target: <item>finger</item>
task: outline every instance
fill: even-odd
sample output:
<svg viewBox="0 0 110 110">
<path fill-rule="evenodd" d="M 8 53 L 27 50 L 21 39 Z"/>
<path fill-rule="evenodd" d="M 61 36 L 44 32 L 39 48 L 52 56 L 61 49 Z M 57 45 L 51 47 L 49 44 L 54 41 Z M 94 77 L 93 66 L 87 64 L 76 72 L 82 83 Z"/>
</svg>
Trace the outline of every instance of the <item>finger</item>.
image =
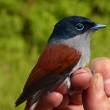
<svg viewBox="0 0 110 110">
<path fill-rule="evenodd" d="M 62 94 L 61 94 L 57 92 L 54 92 L 50 93 L 41 100 L 36 107 L 35 110 L 53 110 L 53 108 L 59 106 L 61 103 L 63 99 L 63 98 Z"/>
<path fill-rule="evenodd" d="M 105 90 L 107 96 L 110 97 L 110 79 L 106 79 L 104 82 L 104 86 Z"/>
<path fill-rule="evenodd" d="M 91 62 L 90 66 L 91 70 L 97 73 L 103 74 L 102 75 L 104 79 L 104 83 L 105 91 L 107 96 L 110 96 L 110 59 L 108 58 L 97 58 Z"/>
<path fill-rule="evenodd" d="M 103 78 L 100 74 L 95 74 L 93 78 L 91 79 L 90 84 L 88 89 L 83 92 L 83 99 L 82 97 L 84 108 L 86 110 L 102 110 L 100 107 L 100 106 L 105 99 L 107 99 L 107 98 L 104 91 Z"/>
<path fill-rule="evenodd" d="M 58 108 L 54 110 L 62 110 L 66 108 L 68 106 L 69 102 L 69 96 L 67 94 L 63 96 L 63 98 L 62 103 L 57 107 Z"/>
<path fill-rule="evenodd" d="M 68 85 L 67 87 L 66 83 L 64 83 L 60 85 L 55 91 L 56 91 L 64 95 L 68 93 Z"/>
<path fill-rule="evenodd" d="M 82 105 L 71 105 L 67 106 L 63 108 L 59 109 L 54 109 L 57 110 L 84 110 Z"/>
<path fill-rule="evenodd" d="M 70 104 L 77 105 L 82 105 L 82 91 L 81 90 L 77 91 L 79 90 L 75 91 L 74 91 L 72 95 L 70 97 Z"/>
<path fill-rule="evenodd" d="M 66 108 L 69 108 L 64 110 L 84 110 L 82 105 L 76 105 L 72 106 L 74 105 L 70 105 Z"/>
<path fill-rule="evenodd" d="M 92 74 L 88 68 L 82 68 L 78 70 L 72 75 L 71 79 L 72 87 L 75 89 L 85 89 L 89 86 L 89 82 L 92 76 Z"/>
<path fill-rule="evenodd" d="M 88 87 L 90 79 L 91 79 L 92 75 L 89 69 L 87 68 L 82 68 L 78 70 L 72 75 L 71 79 L 72 85 L 72 93 L 70 99 L 70 104 L 79 105 L 83 104 L 82 103 L 82 91 Z"/>
<path fill-rule="evenodd" d="M 106 79 L 110 78 L 110 59 L 108 58 L 97 58 L 93 60 L 90 65 L 90 69 L 94 71 L 96 72 L 94 73 L 101 73 L 104 79 Z"/>
</svg>

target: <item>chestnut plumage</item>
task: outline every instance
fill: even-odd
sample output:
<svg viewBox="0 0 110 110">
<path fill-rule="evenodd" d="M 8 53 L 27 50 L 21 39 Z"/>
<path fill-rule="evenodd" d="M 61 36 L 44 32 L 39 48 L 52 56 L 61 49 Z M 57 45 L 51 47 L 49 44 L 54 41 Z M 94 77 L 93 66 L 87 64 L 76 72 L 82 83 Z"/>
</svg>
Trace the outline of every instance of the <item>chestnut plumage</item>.
<svg viewBox="0 0 110 110">
<path fill-rule="evenodd" d="M 45 95 L 43 93 L 49 92 L 45 89 L 47 89 L 51 90 L 58 86 L 60 81 L 62 82 L 62 78 L 64 82 L 64 80 L 69 74 L 65 77 L 66 73 L 64 74 L 65 71 L 69 71 L 68 72 L 77 64 L 79 60 L 81 55 L 80 52 L 74 49 L 62 44 L 54 44 L 52 45 L 48 45 L 44 50 L 44 51 L 40 57 L 37 64 L 36 64 L 31 73 L 27 81 L 25 86 L 24 87 L 23 92 L 19 98 L 18 99 L 16 103 L 16 105 L 18 105 L 23 102 L 38 91 L 40 90 L 41 91 L 37 93 L 38 97 L 36 97 L 35 101 L 39 100 L 39 97 L 41 98 L 41 96 Z M 51 86 L 53 82 L 55 87 L 50 87 L 50 84 Z M 62 76 L 61 77 L 61 78 L 58 77 Z"/>
</svg>

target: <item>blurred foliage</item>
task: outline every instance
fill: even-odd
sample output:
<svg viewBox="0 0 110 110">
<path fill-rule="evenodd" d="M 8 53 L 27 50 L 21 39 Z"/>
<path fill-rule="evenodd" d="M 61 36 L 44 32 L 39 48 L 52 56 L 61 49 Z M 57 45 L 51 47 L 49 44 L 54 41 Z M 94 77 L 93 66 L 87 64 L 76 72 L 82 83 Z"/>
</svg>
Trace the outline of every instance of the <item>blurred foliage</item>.
<svg viewBox="0 0 110 110">
<path fill-rule="evenodd" d="M 52 31 L 54 26 L 57 21 L 65 16 L 72 15 L 80 15 L 88 17 L 96 21 L 96 22 L 100 22 L 108 25 L 108 28 L 99 32 L 99 31 L 95 33 L 94 37 L 92 40 L 92 44 L 91 48 L 92 52 L 92 58 L 100 56 L 110 56 L 110 48 L 109 44 L 110 40 L 109 34 L 110 35 L 109 27 L 110 21 L 110 10 L 109 6 L 110 2 L 109 0 L 76 0 L 26 0 L 0 0 L 0 110 L 14 110 L 15 108 L 14 103 L 16 99 L 20 93 L 22 89 L 29 72 L 32 68 L 37 60 L 39 54 L 45 45 L 48 38 Z M 23 105 L 15 109 L 19 110 L 22 110 L 23 106 Z"/>
</svg>

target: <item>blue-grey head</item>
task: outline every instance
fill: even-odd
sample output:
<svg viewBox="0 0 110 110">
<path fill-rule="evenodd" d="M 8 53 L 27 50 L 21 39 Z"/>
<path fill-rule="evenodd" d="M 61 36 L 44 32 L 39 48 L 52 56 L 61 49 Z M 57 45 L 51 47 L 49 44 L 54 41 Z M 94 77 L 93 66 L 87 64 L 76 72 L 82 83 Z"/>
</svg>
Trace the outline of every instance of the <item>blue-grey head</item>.
<svg viewBox="0 0 110 110">
<path fill-rule="evenodd" d="M 104 26 L 106 25 L 98 24 L 97 24 L 89 19 L 84 17 L 78 16 L 68 16 L 70 17 L 66 17 L 60 21 L 56 24 L 52 33 L 49 39 L 48 43 L 51 44 L 64 44 L 77 50 L 81 53 L 81 59 L 79 65 L 79 67 L 82 67 L 89 63 L 90 55 L 90 41 L 92 33 L 99 29 L 106 27 Z"/>
<path fill-rule="evenodd" d="M 105 25 L 99 24 L 97 24 L 89 19 L 84 17 L 78 16 L 68 16 L 70 17 L 66 17 L 61 20 L 56 24 L 52 33 L 49 39 L 49 42 L 53 42 L 57 41 L 56 42 L 61 40 L 65 40 L 79 36 L 79 35 L 83 35 L 85 33 L 89 33 L 94 32 L 94 31 L 105 27 Z"/>
</svg>

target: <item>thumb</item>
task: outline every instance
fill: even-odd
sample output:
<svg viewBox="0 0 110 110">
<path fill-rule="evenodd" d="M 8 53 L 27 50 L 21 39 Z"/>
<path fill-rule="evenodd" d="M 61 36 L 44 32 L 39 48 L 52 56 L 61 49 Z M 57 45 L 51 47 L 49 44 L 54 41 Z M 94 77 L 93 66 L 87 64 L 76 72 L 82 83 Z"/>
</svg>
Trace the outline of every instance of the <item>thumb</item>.
<svg viewBox="0 0 110 110">
<path fill-rule="evenodd" d="M 57 92 L 53 92 L 51 93 L 47 93 L 49 94 L 41 99 L 43 100 L 40 100 L 38 104 L 34 109 L 35 110 L 53 110 L 53 108 L 58 107 L 61 103 L 63 99 L 63 95 Z"/>
<path fill-rule="evenodd" d="M 103 99 L 104 100 L 106 97 L 107 99 L 104 89 L 103 76 L 102 78 L 101 74 L 97 74 L 99 73 L 95 74 L 92 78 L 90 82 L 89 88 L 87 89 L 83 92 L 83 97 L 82 95 L 83 99 L 82 97 L 83 101 L 83 103 L 85 110 L 101 110 L 100 105 Z"/>
</svg>

